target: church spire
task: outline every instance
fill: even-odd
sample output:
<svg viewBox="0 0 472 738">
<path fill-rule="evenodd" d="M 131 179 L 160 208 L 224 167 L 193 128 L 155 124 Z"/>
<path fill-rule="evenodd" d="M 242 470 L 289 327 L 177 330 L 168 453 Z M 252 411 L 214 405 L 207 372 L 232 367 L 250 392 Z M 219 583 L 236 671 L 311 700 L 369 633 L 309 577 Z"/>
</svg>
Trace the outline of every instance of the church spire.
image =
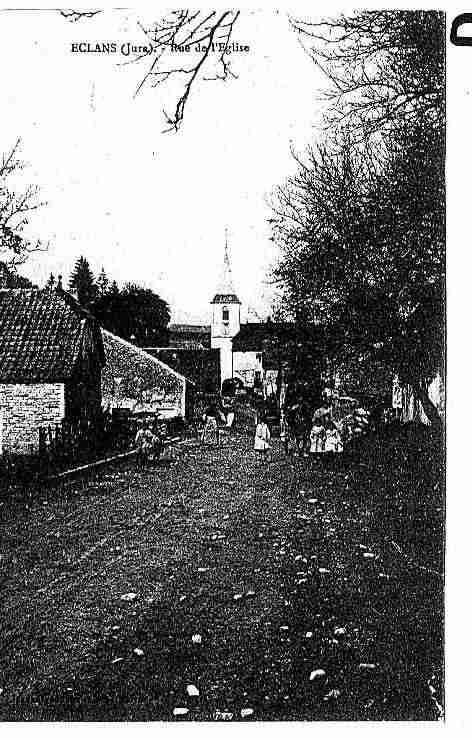
<svg viewBox="0 0 472 738">
<path fill-rule="evenodd" d="M 225 241 L 223 265 L 215 296 L 212 301 L 212 303 L 221 302 L 227 302 L 240 303 L 234 289 L 228 247 L 228 229 L 226 226 L 225 231 Z"/>
</svg>

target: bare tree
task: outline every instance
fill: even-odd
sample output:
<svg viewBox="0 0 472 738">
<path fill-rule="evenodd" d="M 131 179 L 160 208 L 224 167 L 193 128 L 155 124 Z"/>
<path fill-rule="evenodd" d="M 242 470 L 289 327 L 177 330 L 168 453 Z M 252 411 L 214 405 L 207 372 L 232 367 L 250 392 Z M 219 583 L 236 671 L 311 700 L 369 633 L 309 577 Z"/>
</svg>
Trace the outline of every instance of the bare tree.
<svg viewBox="0 0 472 738">
<path fill-rule="evenodd" d="M 39 189 L 31 184 L 19 192 L 12 187 L 12 179 L 26 166 L 18 157 L 20 146 L 19 138 L 12 148 L 7 153 L 2 155 L 0 162 L 0 259 L 13 269 L 25 262 L 31 252 L 44 250 L 48 247 L 39 240 L 33 241 L 24 236 L 24 230 L 29 223 L 30 215 L 45 203 L 39 201 Z"/>
<path fill-rule="evenodd" d="M 86 11 L 70 9 L 64 9 L 59 11 L 66 20 L 70 22 L 77 22 L 86 19 L 90 19 L 99 14 L 103 12 L 102 10 L 90 10 Z"/>
<path fill-rule="evenodd" d="M 434 11 L 398 11 L 381 10 L 357 12 L 348 17 L 343 15 L 318 22 L 291 19 L 291 25 L 299 36 L 300 41 L 315 63 L 326 75 L 330 84 L 323 97 L 328 104 L 327 126 L 348 126 L 351 134 L 361 141 L 377 133 L 388 131 L 400 121 L 407 125 L 422 117 L 427 125 L 440 129 L 444 126 L 445 108 L 445 51 L 444 14 Z"/>
<path fill-rule="evenodd" d="M 144 53 L 138 55 L 134 61 L 151 58 L 151 62 L 137 88 L 136 95 L 147 85 L 154 87 L 164 84 L 172 80 L 178 81 L 181 87 L 174 109 L 171 113 L 163 111 L 167 125 L 166 130 L 178 130 L 182 123 L 187 103 L 192 90 L 198 80 L 210 81 L 225 80 L 236 77 L 232 69 L 229 57 L 231 40 L 235 23 L 239 16 L 239 11 L 229 10 L 220 12 L 183 9 L 172 11 L 150 26 L 139 25 L 152 49 L 152 54 Z"/>
</svg>

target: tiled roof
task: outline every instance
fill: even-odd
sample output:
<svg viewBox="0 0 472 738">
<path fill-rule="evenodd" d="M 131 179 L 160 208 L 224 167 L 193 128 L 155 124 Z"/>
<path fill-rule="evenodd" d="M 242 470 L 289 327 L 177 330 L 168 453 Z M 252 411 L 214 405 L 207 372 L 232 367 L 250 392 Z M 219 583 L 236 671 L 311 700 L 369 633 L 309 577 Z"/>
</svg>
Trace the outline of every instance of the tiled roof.
<svg viewBox="0 0 472 738">
<path fill-rule="evenodd" d="M 232 343 L 233 351 L 239 352 L 250 351 L 256 351 L 260 352 L 266 350 L 275 341 L 287 342 L 290 341 L 305 341 L 308 337 L 313 338 L 313 336 L 320 335 L 320 327 L 313 325 L 302 327 L 289 322 L 277 323 L 269 321 L 262 323 L 249 323 L 241 324 L 239 333 L 234 338 Z"/>
<path fill-rule="evenodd" d="M 98 347 L 101 354 L 103 349 L 98 327 L 91 315 L 66 293 L 48 289 L 43 290 L 29 289 L 0 290 L 0 383 L 62 382 L 71 377 L 81 350 L 85 324 L 90 323 L 98 335 Z"/>
<path fill-rule="evenodd" d="M 225 293 L 227 294 L 220 293 L 216 293 L 210 304 L 219 304 L 232 303 L 241 304 L 239 298 L 233 293 Z"/>
<path fill-rule="evenodd" d="M 180 324 L 169 324 L 168 329 L 171 333 L 188 333 L 205 334 L 211 332 L 211 325 L 202 325 Z"/>
</svg>

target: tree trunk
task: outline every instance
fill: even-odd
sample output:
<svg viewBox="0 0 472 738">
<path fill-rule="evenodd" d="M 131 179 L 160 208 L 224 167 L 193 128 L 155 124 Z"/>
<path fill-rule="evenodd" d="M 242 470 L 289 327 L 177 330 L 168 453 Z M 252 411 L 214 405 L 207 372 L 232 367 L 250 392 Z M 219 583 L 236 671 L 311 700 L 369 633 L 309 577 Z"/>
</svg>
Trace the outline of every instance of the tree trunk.
<svg viewBox="0 0 472 738">
<path fill-rule="evenodd" d="M 419 383 L 412 384 L 413 392 L 416 397 L 421 403 L 426 416 L 430 422 L 433 431 L 439 434 L 443 434 L 443 424 L 440 416 L 438 410 L 430 398 L 426 389 Z"/>
</svg>

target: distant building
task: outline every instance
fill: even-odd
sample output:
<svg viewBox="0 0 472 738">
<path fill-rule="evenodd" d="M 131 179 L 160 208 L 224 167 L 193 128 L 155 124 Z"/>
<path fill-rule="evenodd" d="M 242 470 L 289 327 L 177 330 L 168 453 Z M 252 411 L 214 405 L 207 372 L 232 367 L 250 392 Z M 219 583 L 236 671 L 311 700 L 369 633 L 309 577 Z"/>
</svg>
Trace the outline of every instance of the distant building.
<svg viewBox="0 0 472 738">
<path fill-rule="evenodd" d="M 208 325 L 171 324 L 168 326 L 169 340 L 169 348 L 194 349 L 209 349 L 211 345 L 210 337 L 212 328 Z"/>
<path fill-rule="evenodd" d="M 293 341 L 298 332 L 292 323 L 276 324 L 270 321 L 255 323 L 241 323 L 241 302 L 234 287 L 226 239 L 221 274 L 211 304 L 211 321 L 210 325 L 169 324 L 169 347 L 145 348 L 151 353 L 195 381 L 200 392 L 217 392 L 226 379 L 239 378 L 249 388 L 270 386 L 270 393 L 275 389 L 279 363 L 276 359 L 275 345 L 285 340 Z M 219 371 L 215 372 L 215 355 L 219 356 Z"/>
<path fill-rule="evenodd" d="M 157 347 L 159 348 L 146 348 L 145 351 L 190 380 L 194 383 L 196 391 L 213 394 L 219 392 L 221 384 L 220 379 L 220 350 L 207 348 Z"/>
<path fill-rule="evenodd" d="M 64 419 L 93 421 L 101 410 L 101 375 L 105 357 L 101 333 L 97 321 L 69 295 L 61 289 L 12 289 L 0 291 L 0 452 L 27 453 L 37 449 L 39 440 L 39 429 L 59 423 Z"/>
</svg>

